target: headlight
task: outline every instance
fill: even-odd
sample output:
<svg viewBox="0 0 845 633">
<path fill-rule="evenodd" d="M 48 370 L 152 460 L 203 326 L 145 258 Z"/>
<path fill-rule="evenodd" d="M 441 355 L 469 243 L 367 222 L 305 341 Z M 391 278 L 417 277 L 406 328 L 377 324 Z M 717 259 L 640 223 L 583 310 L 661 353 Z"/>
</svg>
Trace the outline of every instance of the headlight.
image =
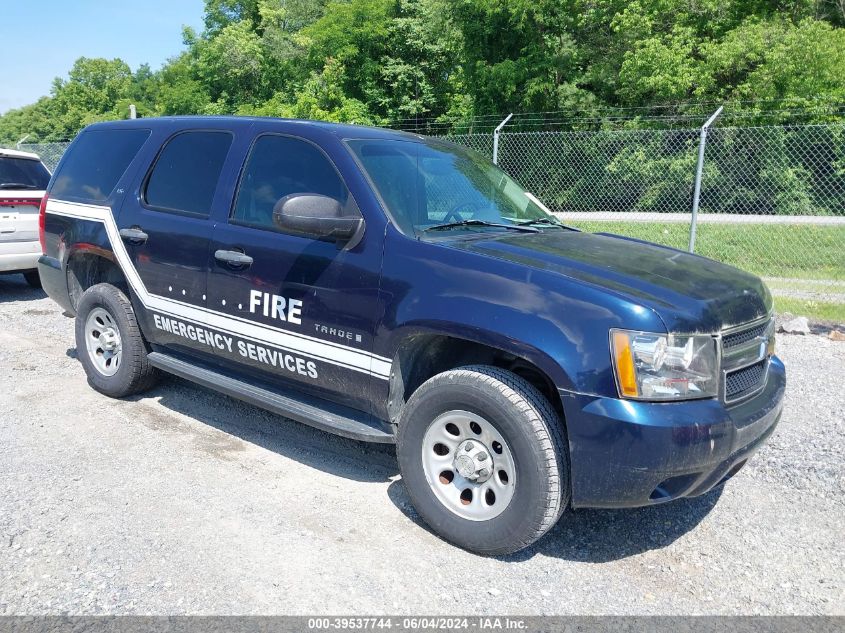
<svg viewBox="0 0 845 633">
<path fill-rule="evenodd" d="M 711 397 L 718 395 L 718 365 L 715 339 L 708 335 L 685 335 L 663 334 L 612 329 L 611 334 L 611 353 L 620 396 L 633 399 L 652 400 L 674 400 Z"/>
</svg>

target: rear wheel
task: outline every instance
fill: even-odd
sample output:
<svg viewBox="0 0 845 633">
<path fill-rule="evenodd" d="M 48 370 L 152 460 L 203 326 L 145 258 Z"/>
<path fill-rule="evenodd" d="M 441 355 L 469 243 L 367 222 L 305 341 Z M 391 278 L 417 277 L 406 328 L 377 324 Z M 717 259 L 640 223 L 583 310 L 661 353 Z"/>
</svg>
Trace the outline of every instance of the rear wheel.
<svg viewBox="0 0 845 633">
<path fill-rule="evenodd" d="M 159 376 L 157 370 L 150 365 L 147 358 L 147 346 L 138 326 L 130 301 L 120 289 L 109 284 L 97 284 L 84 292 L 77 308 L 75 333 L 78 356 L 84 368 L 90 384 L 98 391 L 112 397 L 123 397 L 141 392 L 151 387 Z"/>
<path fill-rule="evenodd" d="M 461 547 L 487 555 L 508 554 L 530 545 L 552 527 L 569 503 L 569 466 L 562 423 L 548 401 L 530 383 L 510 372 L 490 366 L 468 366 L 437 375 L 426 382 L 409 399 L 399 423 L 397 449 L 398 460 L 409 495 L 421 517 L 440 535 Z"/>
<path fill-rule="evenodd" d="M 40 289 L 42 286 L 39 273 L 36 269 L 32 271 L 28 271 L 22 274 L 26 281 L 31 287 Z"/>
</svg>

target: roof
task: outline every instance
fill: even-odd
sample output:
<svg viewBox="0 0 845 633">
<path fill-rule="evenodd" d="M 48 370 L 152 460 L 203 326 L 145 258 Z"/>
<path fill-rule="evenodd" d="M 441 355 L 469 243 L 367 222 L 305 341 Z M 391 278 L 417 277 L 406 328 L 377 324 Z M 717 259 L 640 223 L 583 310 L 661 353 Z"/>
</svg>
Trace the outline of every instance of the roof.
<svg viewBox="0 0 845 633">
<path fill-rule="evenodd" d="M 161 127 L 174 127 L 180 122 L 192 125 L 199 125 L 212 122 L 218 125 L 233 124 L 241 124 L 254 122 L 265 124 L 278 122 L 280 127 L 301 126 L 329 133 L 339 138 L 380 139 L 421 139 L 426 137 L 411 133 L 383 128 L 353 124 L 333 123 L 321 121 L 267 117 L 229 116 L 206 116 L 190 115 L 184 116 L 156 117 L 103 122 L 92 124 L 93 128 L 105 128 L 142 127 L 154 129 Z"/>
<path fill-rule="evenodd" d="M 0 148 L 0 156 L 3 156 L 36 160 L 40 161 L 40 157 L 34 153 L 17 150 L 12 149 Z"/>
</svg>

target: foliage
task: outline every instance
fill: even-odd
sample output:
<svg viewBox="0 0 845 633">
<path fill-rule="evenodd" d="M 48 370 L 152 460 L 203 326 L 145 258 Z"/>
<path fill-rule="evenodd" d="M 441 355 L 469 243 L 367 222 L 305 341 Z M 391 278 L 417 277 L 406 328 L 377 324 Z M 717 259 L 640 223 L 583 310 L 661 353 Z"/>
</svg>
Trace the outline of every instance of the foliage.
<svg viewBox="0 0 845 633">
<path fill-rule="evenodd" d="M 699 140 L 698 129 L 643 129 L 557 132 L 534 131 L 510 133 L 500 136 L 499 153 L 501 167 L 557 212 L 636 212 L 685 213 L 691 210 Z M 827 125 L 716 127 L 708 132 L 700 203 L 702 212 L 753 215 L 845 215 L 845 123 Z M 477 147 L 491 135 L 487 133 L 454 137 L 460 144 Z"/>
<path fill-rule="evenodd" d="M 56 79 L 49 96 L 0 117 L 0 143 L 12 143 L 26 134 L 39 142 L 70 137 L 91 121 L 125 117 L 129 103 L 135 103 L 143 116 L 200 113 L 228 113 L 303 116 L 332 120 L 388 124 L 421 118 L 450 120 L 509 112 L 570 111 L 597 113 L 607 108 L 676 105 L 691 101 L 756 102 L 745 109 L 778 113 L 784 102 L 792 107 L 845 102 L 845 2 L 839 0 L 411 0 L 206 0 L 203 32 L 184 31 L 184 50 L 155 72 L 145 65 L 133 72 L 122 60 L 78 59 L 65 79 Z"/>
<path fill-rule="evenodd" d="M 184 49 L 155 72 L 144 64 L 134 72 L 121 60 L 78 58 L 65 79 L 55 79 L 50 96 L 0 116 L 0 144 L 11 144 L 28 134 L 30 142 L 69 139 L 90 122 L 126 117 L 131 102 L 142 116 L 200 113 L 292 117 L 382 125 L 414 125 L 417 120 L 446 122 L 440 133 L 485 132 L 462 140 L 488 147 L 491 124 L 504 112 L 577 112 L 570 127 L 592 135 L 587 142 L 563 146 L 552 137 L 519 149 L 528 139 L 512 133 L 502 138 L 502 164 L 556 209 L 668 211 L 689 209 L 697 134 L 684 129 L 655 134 L 646 129 L 662 123 L 635 116 L 643 106 L 683 113 L 684 128 L 697 128 L 709 108 L 683 104 L 716 101 L 726 103 L 742 124 L 789 121 L 792 109 L 801 108 L 815 121 L 841 120 L 845 89 L 845 0 L 357 0 L 205 0 L 204 31 L 184 30 Z M 788 127 L 759 133 L 717 128 L 708 150 L 702 206 L 708 211 L 774 214 L 842 214 L 845 191 L 845 140 L 841 128 L 792 129 Z M 602 133 L 596 117 L 610 109 L 620 113 L 629 136 Z M 542 129 L 542 123 L 528 115 L 508 126 L 511 131 Z M 447 122 L 473 121 L 467 129 Z"/>
</svg>

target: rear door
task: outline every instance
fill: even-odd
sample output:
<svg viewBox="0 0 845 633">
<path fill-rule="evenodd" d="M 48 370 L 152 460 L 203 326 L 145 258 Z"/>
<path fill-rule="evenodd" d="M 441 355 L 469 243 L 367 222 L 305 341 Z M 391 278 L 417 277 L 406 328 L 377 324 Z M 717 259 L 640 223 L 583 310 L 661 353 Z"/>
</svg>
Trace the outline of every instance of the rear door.
<svg viewBox="0 0 845 633">
<path fill-rule="evenodd" d="M 338 200 L 347 215 L 360 217 L 360 212 L 341 175 L 325 151 L 307 139 L 270 132 L 258 133 L 246 158 L 230 212 L 216 226 L 209 255 L 208 311 L 227 317 L 221 321 L 234 338 L 233 349 L 219 349 L 221 356 L 237 371 L 250 373 L 269 382 L 296 385 L 296 388 L 364 410 L 368 409 L 370 380 L 374 371 L 385 381 L 389 366 L 371 354 L 374 333 L 383 237 L 378 231 L 365 231 L 362 240 L 349 249 L 308 236 L 286 234 L 273 224 L 273 209 L 279 199 L 294 193 L 321 194 Z M 237 260 L 238 253 L 246 257 L 241 264 Z"/>
<path fill-rule="evenodd" d="M 182 127 L 163 141 L 147 170 L 139 175 L 134 190 L 126 196 L 118 218 L 118 230 L 134 270 L 140 280 L 138 297 L 145 309 L 141 310 L 142 328 L 151 342 L 187 352 L 211 355 L 220 339 L 206 335 L 203 325 L 203 309 L 206 303 L 206 278 L 209 246 L 213 227 L 210 217 L 215 207 L 228 204 L 220 194 L 223 167 L 235 141 L 235 135 L 229 128 L 197 127 Z"/>
</svg>

